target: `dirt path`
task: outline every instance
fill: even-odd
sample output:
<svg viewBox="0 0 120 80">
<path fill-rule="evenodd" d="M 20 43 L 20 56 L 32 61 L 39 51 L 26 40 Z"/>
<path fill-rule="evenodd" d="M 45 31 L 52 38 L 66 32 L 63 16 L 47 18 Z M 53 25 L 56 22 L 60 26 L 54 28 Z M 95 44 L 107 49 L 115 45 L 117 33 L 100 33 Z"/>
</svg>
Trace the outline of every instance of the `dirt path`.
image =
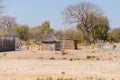
<svg viewBox="0 0 120 80">
<path fill-rule="evenodd" d="M 29 59 L 31 60 L 25 59 L 21 59 L 23 60 L 17 59 L 1 59 L 0 62 L 0 79 L 9 79 L 7 78 L 14 79 L 28 79 L 26 78 L 37 79 L 39 77 L 56 76 L 60 77 L 58 76 L 74 77 L 78 78 L 85 77 L 98 77 L 111 78 L 120 78 L 120 61 L 89 61 L 91 60 L 84 61 L 81 60 L 79 61 L 60 60 L 45 60 L 41 61 L 36 59 Z"/>
</svg>

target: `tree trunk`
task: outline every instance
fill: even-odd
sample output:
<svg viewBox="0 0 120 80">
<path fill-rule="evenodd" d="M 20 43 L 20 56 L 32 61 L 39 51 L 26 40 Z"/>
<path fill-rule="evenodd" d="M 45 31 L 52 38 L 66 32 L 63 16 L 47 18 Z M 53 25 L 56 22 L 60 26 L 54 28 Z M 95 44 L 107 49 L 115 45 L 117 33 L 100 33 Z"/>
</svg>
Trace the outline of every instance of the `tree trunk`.
<svg viewBox="0 0 120 80">
<path fill-rule="evenodd" d="M 83 36 L 86 41 L 86 45 L 90 45 L 90 40 L 89 35 L 87 31 L 81 29 L 81 30 L 83 34 Z"/>
<path fill-rule="evenodd" d="M 86 45 L 90 45 L 90 40 L 89 36 L 87 32 L 85 32 L 83 36 L 86 41 Z"/>
<path fill-rule="evenodd" d="M 86 45 L 90 45 L 90 39 L 88 35 L 87 34 L 85 38 L 86 40 Z"/>
<path fill-rule="evenodd" d="M 86 24 L 85 27 L 85 33 L 86 45 L 90 45 L 90 35 L 89 37 L 90 34 L 88 30 Z"/>
</svg>

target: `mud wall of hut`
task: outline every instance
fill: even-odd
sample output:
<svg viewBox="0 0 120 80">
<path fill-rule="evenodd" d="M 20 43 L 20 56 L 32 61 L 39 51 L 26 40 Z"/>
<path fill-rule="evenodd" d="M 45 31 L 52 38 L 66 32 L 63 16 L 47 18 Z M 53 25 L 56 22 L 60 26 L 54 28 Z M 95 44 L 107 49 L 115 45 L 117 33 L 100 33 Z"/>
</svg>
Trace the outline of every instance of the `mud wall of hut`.
<svg viewBox="0 0 120 80">
<path fill-rule="evenodd" d="M 41 47 L 42 45 L 41 50 L 53 50 L 52 47 L 53 44 L 55 45 L 54 50 L 59 51 L 61 50 L 61 44 L 58 42 L 55 43 L 42 43 Z"/>
<path fill-rule="evenodd" d="M 77 49 L 77 41 L 73 40 L 62 40 L 61 45 L 62 49 Z"/>
<path fill-rule="evenodd" d="M 44 50 L 51 50 L 51 45 L 53 44 L 49 43 L 42 43 L 42 45 L 41 49 Z"/>
</svg>

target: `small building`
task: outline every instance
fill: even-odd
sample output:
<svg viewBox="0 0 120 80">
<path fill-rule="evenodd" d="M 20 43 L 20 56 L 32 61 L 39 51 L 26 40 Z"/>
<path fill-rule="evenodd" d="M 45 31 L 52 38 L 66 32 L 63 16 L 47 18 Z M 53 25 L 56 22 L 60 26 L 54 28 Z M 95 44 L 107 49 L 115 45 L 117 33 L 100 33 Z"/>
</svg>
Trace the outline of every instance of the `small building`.
<svg viewBox="0 0 120 80">
<path fill-rule="evenodd" d="M 59 51 L 63 49 L 78 49 L 77 44 L 78 44 L 78 40 L 74 40 L 69 38 L 59 39 L 54 35 L 52 34 L 48 34 L 50 35 L 45 36 L 43 40 L 42 41 L 42 50 L 52 50 Z"/>
<path fill-rule="evenodd" d="M 15 37 L 2 37 L 4 36 L 0 37 L 0 52 L 7 51 L 14 51 L 15 49 Z"/>
<path fill-rule="evenodd" d="M 61 40 L 61 48 L 64 49 L 78 49 L 77 43 L 78 45 L 78 40 L 74 40 L 69 38 L 63 38 L 65 39 Z"/>
<path fill-rule="evenodd" d="M 46 35 L 42 41 L 42 50 L 51 50 L 60 51 L 61 49 L 61 42 L 55 35 L 51 34 L 47 35 Z"/>
</svg>

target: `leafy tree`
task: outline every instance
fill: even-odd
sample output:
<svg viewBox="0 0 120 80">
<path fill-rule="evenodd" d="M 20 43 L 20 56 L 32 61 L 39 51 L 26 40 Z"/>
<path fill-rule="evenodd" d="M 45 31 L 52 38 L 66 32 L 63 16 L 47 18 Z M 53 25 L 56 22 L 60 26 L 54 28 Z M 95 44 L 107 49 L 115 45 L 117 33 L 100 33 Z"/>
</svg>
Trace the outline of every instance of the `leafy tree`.
<svg viewBox="0 0 120 80">
<path fill-rule="evenodd" d="M 60 39 L 63 39 L 63 34 L 65 33 L 61 30 L 56 31 L 54 32 L 56 36 Z"/>
<path fill-rule="evenodd" d="M 40 26 L 43 33 L 52 33 L 53 31 L 52 27 L 51 29 L 50 26 L 50 22 L 49 21 L 45 21 L 44 24 L 43 22 L 41 26 Z"/>
<path fill-rule="evenodd" d="M 75 39 L 73 40 L 78 40 L 80 42 L 84 42 L 84 40 L 82 36 L 76 29 L 70 29 L 72 28 L 65 30 L 64 33 L 64 37 L 66 38 Z"/>
<path fill-rule="evenodd" d="M 53 30 L 50 26 L 50 25 L 49 21 L 46 21 L 39 26 L 33 27 L 35 28 L 30 29 L 30 38 L 37 40 L 37 41 L 42 39 L 44 36 L 44 35 L 48 34 L 53 33 Z"/>
<path fill-rule="evenodd" d="M 59 30 L 55 32 L 55 35 L 60 39 L 67 38 L 77 40 L 80 42 L 84 42 L 84 40 L 81 34 L 82 33 L 80 33 L 75 29 L 70 28 L 68 29 L 64 30 L 66 31 Z"/>
<path fill-rule="evenodd" d="M 82 32 L 83 36 L 86 41 L 86 44 L 90 44 L 90 39 L 92 35 L 91 36 L 92 30 L 94 25 L 96 25 L 95 23 L 93 26 L 94 20 L 95 22 L 94 18 L 99 17 L 103 15 L 102 13 L 103 13 L 99 6 L 98 6 L 95 4 L 87 2 L 82 2 L 77 4 L 71 5 L 69 6 L 65 8 L 65 9 L 62 13 L 65 19 L 65 23 L 69 23 L 69 24 L 73 23 L 77 24 L 77 27 L 80 32 Z M 92 21 L 92 25 L 91 23 Z"/>
<path fill-rule="evenodd" d="M 36 26 L 38 27 L 31 28 L 29 32 L 30 33 L 30 37 L 29 35 L 30 39 L 32 39 L 38 40 L 42 39 L 43 35 L 43 31 L 42 33 L 41 28 L 40 26 Z"/>
<path fill-rule="evenodd" d="M 120 42 L 120 28 L 117 28 L 113 30 L 109 33 L 109 40 L 111 41 Z"/>
<path fill-rule="evenodd" d="M 27 39 L 28 41 L 29 35 L 29 27 L 26 25 L 22 25 L 20 26 L 16 26 L 12 29 L 15 31 L 16 35 L 17 36 L 22 40 L 26 41 Z"/>
<path fill-rule="evenodd" d="M 109 22 L 107 18 L 107 17 L 102 16 L 98 17 L 94 16 L 96 18 L 92 19 L 91 20 L 90 22 L 91 26 L 90 24 L 91 29 L 91 33 L 89 33 L 93 36 L 91 36 L 92 38 L 93 43 L 94 42 L 99 39 L 104 40 L 106 40 L 108 36 L 109 26 Z M 91 21 L 94 20 L 96 21 Z"/>
</svg>

